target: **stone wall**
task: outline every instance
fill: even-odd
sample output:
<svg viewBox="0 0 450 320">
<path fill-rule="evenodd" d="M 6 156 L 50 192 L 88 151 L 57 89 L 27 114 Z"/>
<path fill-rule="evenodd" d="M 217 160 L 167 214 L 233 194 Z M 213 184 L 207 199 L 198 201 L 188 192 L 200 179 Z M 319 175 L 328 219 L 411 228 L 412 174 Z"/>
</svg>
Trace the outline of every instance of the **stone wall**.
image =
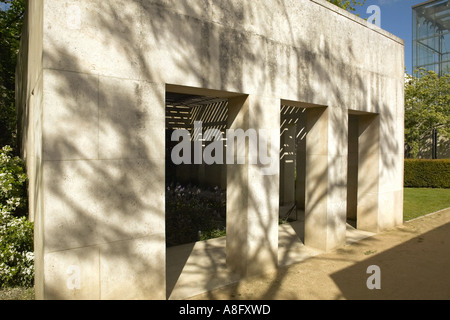
<svg viewBox="0 0 450 320">
<path fill-rule="evenodd" d="M 164 214 L 165 154 L 165 92 L 195 94 L 228 99 L 230 106 L 229 128 L 280 129 L 280 109 L 283 104 L 308 109 L 308 134 L 304 151 L 305 171 L 305 244 L 325 250 L 344 244 L 347 209 L 347 190 L 349 113 L 375 121 L 369 132 L 360 131 L 359 143 L 366 156 L 360 162 L 358 212 L 368 229 L 379 231 L 402 223 L 404 41 L 322 0 L 255 1 L 247 0 L 214 1 L 146 0 L 93 1 L 89 0 L 34 0 L 29 2 L 19 68 L 19 105 L 23 151 L 30 175 L 31 216 L 36 222 L 37 297 L 45 299 L 165 299 L 165 218 Z M 261 165 L 247 165 L 227 168 L 228 266 L 244 276 L 276 268 L 277 234 L 279 191 L 279 173 L 269 176 L 261 175 Z M 271 152 L 280 153 L 279 137 L 273 137 Z"/>
</svg>

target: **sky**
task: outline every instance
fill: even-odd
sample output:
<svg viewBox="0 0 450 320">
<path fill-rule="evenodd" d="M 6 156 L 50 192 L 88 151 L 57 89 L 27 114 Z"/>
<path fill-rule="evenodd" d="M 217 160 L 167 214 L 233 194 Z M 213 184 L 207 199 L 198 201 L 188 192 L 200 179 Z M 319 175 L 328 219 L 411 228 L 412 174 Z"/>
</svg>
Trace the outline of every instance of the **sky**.
<svg viewBox="0 0 450 320">
<path fill-rule="evenodd" d="M 405 66 L 408 73 L 412 74 L 412 6 L 425 2 L 427 0 L 367 0 L 363 7 L 358 8 L 355 13 L 359 13 L 360 17 L 365 19 L 371 16 L 373 14 L 367 12 L 368 7 L 371 5 L 376 5 L 380 7 L 381 15 L 381 28 L 404 40 L 405 42 Z"/>
</svg>

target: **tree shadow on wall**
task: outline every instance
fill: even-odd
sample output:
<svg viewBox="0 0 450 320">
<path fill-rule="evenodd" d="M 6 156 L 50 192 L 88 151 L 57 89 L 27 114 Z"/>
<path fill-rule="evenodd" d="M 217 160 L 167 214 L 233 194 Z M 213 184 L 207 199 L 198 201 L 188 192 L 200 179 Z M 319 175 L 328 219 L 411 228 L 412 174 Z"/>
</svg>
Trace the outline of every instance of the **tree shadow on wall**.
<svg viewBox="0 0 450 320">
<path fill-rule="evenodd" d="M 348 64 L 359 59 L 354 41 L 345 46 L 345 50 L 334 50 L 330 38 L 305 24 L 296 20 L 285 1 L 280 0 L 256 6 L 252 1 L 211 3 L 207 0 L 194 3 L 182 2 L 119 1 L 98 2 L 85 8 L 82 30 L 67 30 L 67 37 L 49 39 L 44 56 L 46 72 L 46 91 L 44 117 L 44 166 L 47 188 L 45 197 L 46 223 L 46 248 L 58 254 L 62 250 L 96 246 L 101 257 L 111 265 L 119 266 L 125 274 L 135 274 L 126 279 L 111 279 L 112 270 L 104 263 L 101 270 L 103 277 L 101 299 L 128 291 L 131 283 L 152 296 L 156 287 L 165 288 L 164 251 L 152 252 L 152 244 L 159 246 L 164 242 L 164 204 L 162 200 L 164 193 L 164 117 L 164 83 L 166 79 L 180 85 L 244 93 L 248 90 L 259 93 L 270 91 L 289 95 L 288 99 L 333 107 L 328 126 L 336 133 L 336 146 L 345 146 L 347 139 L 346 126 L 341 122 L 349 109 L 365 102 L 369 89 L 364 71 L 346 71 Z M 255 208 L 262 206 L 277 210 L 269 200 L 274 191 L 268 176 L 268 183 L 261 183 L 263 197 L 250 194 L 248 201 Z M 392 128 L 384 127 L 382 137 L 389 141 L 386 152 L 396 154 L 398 145 Z M 272 232 L 272 223 L 260 211 L 252 222 L 269 236 Z M 343 176 L 341 180 L 328 183 L 328 193 L 345 192 L 346 181 Z M 330 150 L 331 163 L 342 166 L 347 152 Z M 376 111 L 394 119 L 393 105 L 381 103 Z M 255 244 L 254 256 L 266 251 L 267 241 Z M 76 258 L 98 268 L 91 255 L 81 255 Z M 274 28 L 279 25 L 284 31 L 282 42 L 275 38 Z M 52 297 L 61 297 L 60 287 L 48 288 Z M 282 280 L 272 284 L 268 292 L 277 291 Z M 387 159 L 386 167 L 393 166 L 397 158 Z M 342 221 L 329 220 L 331 230 Z M 205 272 L 216 272 L 209 267 L 197 266 Z M 314 32 L 309 39 L 303 38 L 308 31 Z M 278 258 L 275 254 L 270 257 L 276 265 Z M 326 17 L 317 17 L 325 25 Z M 358 91 L 358 96 L 344 94 Z M 132 291 L 122 298 L 133 297 Z M 260 198 L 267 199 L 267 203 L 260 203 Z M 155 296 L 165 296 L 164 290 Z M 247 183 L 246 178 L 240 177 L 242 183 Z M 258 112 L 265 112 L 262 104 Z M 321 175 L 330 176 L 328 170 Z M 52 26 L 44 25 L 44 31 Z M 333 16 L 334 22 L 341 18 Z M 212 292 L 208 298 L 215 299 Z M 168 63 L 159 63 L 166 58 Z M 211 256 L 211 265 L 216 265 Z"/>
</svg>

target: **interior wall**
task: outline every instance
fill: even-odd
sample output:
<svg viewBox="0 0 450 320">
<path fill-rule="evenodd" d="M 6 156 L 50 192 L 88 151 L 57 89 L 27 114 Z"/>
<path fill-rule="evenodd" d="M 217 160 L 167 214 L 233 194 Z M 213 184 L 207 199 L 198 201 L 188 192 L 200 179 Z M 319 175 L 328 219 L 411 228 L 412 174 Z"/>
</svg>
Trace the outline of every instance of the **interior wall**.
<svg viewBox="0 0 450 320">
<path fill-rule="evenodd" d="M 365 113 L 350 113 L 348 117 L 349 118 L 348 149 L 347 198 L 347 221 L 359 229 L 367 231 L 378 232 L 379 228 L 378 206 L 379 188 L 379 150 L 380 146 L 379 121 L 379 116 L 375 114 Z"/>
<path fill-rule="evenodd" d="M 359 125 L 359 120 L 358 116 L 350 114 L 348 122 L 348 161 L 347 184 L 347 219 L 352 224 L 356 223 L 357 215 L 357 208 L 358 186 L 358 165 Z"/>
</svg>

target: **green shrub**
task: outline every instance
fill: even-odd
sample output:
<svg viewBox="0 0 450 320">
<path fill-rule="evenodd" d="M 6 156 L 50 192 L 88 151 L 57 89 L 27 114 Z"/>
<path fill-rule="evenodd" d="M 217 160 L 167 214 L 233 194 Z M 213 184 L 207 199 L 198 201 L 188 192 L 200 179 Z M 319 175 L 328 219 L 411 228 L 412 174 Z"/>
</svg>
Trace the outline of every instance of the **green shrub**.
<svg viewBox="0 0 450 320">
<path fill-rule="evenodd" d="M 168 247 L 220 237 L 225 235 L 226 219 L 226 197 L 225 192 L 217 187 L 211 189 L 190 185 L 185 186 L 179 184 L 166 186 L 166 242 Z"/>
<path fill-rule="evenodd" d="M 18 218 L 13 216 L 6 210 L 2 209 L 0 219 L 0 288 L 20 286 L 29 287 L 33 286 L 34 274 L 33 232 L 33 224 L 24 217 Z"/>
<path fill-rule="evenodd" d="M 8 145 L 0 150 L 0 288 L 19 286 L 31 287 L 33 285 L 34 275 L 33 231 L 33 223 L 27 220 L 26 215 L 27 209 L 26 186 L 27 178 L 25 173 L 24 164 L 20 158 L 12 156 L 12 150 Z"/>
<path fill-rule="evenodd" d="M 9 146 L 5 146 L 0 151 L 0 204 L 5 208 L 16 216 L 25 216 L 27 213 L 27 193 L 26 189 L 27 179 L 24 162 L 18 157 L 14 157 L 12 148 Z"/>
<path fill-rule="evenodd" d="M 450 159 L 436 160 L 410 159 L 405 159 L 404 183 L 405 187 L 416 188 L 450 188 Z"/>
</svg>

